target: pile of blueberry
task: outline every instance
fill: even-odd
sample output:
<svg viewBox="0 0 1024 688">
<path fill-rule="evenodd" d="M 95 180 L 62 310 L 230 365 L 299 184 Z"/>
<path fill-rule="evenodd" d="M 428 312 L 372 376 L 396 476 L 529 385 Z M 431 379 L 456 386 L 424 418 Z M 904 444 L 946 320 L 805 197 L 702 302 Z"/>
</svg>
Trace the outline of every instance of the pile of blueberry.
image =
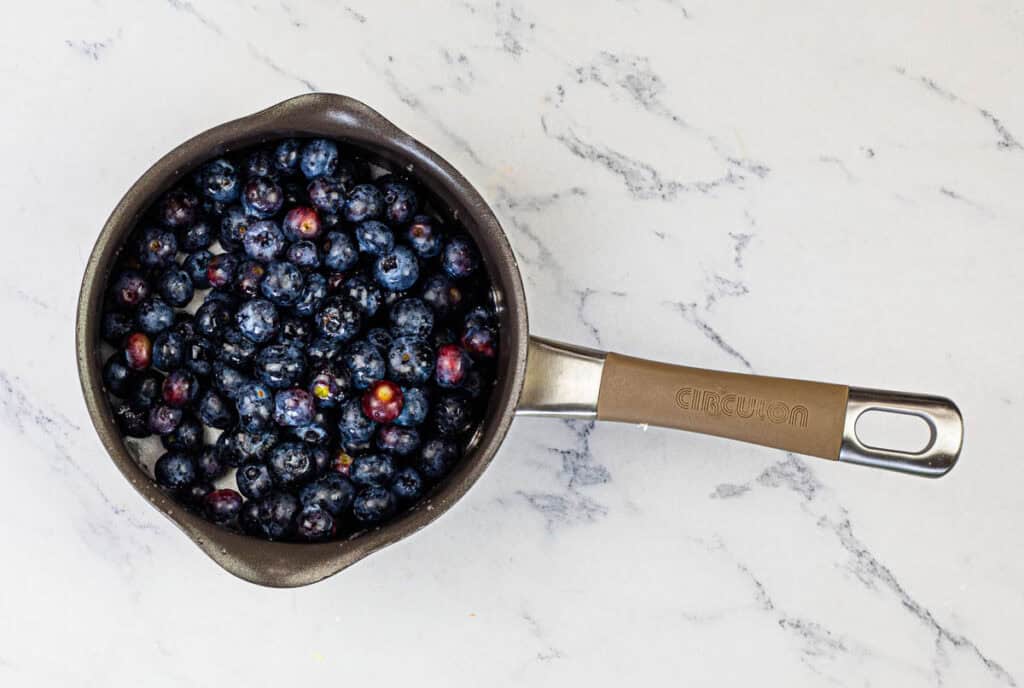
<svg viewBox="0 0 1024 688">
<path fill-rule="evenodd" d="M 498 334 L 491 287 L 474 242 L 452 225 L 444 227 L 414 180 L 384 173 L 338 143 L 323 139 L 285 139 L 209 161 L 149 210 L 124 248 L 109 282 L 101 337 L 114 348 L 102 371 L 116 421 L 124 434 L 137 439 L 157 434 L 165 450 L 152 469 L 155 480 L 178 500 L 221 525 L 272 540 L 318 541 L 349 535 L 384 522 L 416 503 L 459 459 L 482 416 L 493 385 Z"/>
</svg>

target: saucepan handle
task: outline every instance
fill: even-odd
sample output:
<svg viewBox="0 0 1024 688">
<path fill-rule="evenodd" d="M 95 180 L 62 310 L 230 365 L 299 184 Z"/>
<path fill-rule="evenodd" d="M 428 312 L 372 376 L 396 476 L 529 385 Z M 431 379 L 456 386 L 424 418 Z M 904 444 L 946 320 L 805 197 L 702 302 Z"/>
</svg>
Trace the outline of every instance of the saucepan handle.
<svg viewBox="0 0 1024 688">
<path fill-rule="evenodd" d="M 818 457 L 937 478 L 950 470 L 959 458 L 964 430 L 961 415 L 953 402 L 946 398 L 678 366 L 583 348 L 532 337 L 529 346 L 526 379 L 518 410 L 519 414 L 585 418 L 668 427 L 713 435 Z M 868 410 L 916 416 L 925 422 L 931 435 L 923 448 L 913 452 L 868 445 L 857 435 L 857 421 Z"/>
</svg>

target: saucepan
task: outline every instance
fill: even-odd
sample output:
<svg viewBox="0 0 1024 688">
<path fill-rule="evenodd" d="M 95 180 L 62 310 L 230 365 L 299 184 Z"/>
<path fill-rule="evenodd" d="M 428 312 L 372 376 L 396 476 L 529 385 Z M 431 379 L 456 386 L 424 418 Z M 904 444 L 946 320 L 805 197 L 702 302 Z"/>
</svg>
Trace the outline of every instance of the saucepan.
<svg viewBox="0 0 1024 688">
<path fill-rule="evenodd" d="M 133 487 L 169 518 L 206 554 L 230 573 L 255 583 L 282 588 L 309 584 L 336 573 L 385 546 L 410 535 L 438 518 L 469 490 L 492 460 L 516 415 L 582 418 L 661 426 L 709 434 L 801 454 L 928 477 L 944 476 L 957 461 L 962 445 L 962 420 L 956 405 L 946 398 L 700 369 L 650 361 L 560 343 L 529 335 L 526 297 L 515 255 L 495 214 L 474 187 L 449 163 L 362 102 L 339 95 L 318 93 L 296 97 L 252 115 L 217 126 L 181 144 L 154 164 L 122 197 L 103 228 L 87 264 L 78 304 L 76 342 L 81 383 L 90 417 L 108 454 Z M 122 440 L 102 386 L 99 332 L 104 287 L 120 248 L 146 208 L 180 178 L 206 160 L 224 152 L 284 136 L 323 136 L 345 141 L 379 159 L 381 166 L 410 171 L 475 239 L 494 283 L 494 296 L 500 320 L 500 349 L 497 382 L 483 421 L 463 460 L 426 500 L 392 522 L 347 541 L 312 544 L 271 543 L 227 531 L 179 507 L 155 485 Z M 910 415 L 925 421 L 929 437 L 922 449 L 910 451 L 868 445 L 858 437 L 858 420 L 869 410 Z"/>
</svg>

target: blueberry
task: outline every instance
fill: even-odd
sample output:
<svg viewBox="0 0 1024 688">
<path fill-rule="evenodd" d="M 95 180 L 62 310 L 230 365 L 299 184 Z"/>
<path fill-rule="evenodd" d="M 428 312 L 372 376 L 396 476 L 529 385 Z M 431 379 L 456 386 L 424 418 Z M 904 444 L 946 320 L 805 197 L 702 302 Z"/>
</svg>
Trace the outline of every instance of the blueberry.
<svg viewBox="0 0 1024 688">
<path fill-rule="evenodd" d="M 466 329 L 477 327 L 494 327 L 496 323 L 496 316 L 491 310 L 483 306 L 476 306 L 466 313 L 463 320 Z"/>
<path fill-rule="evenodd" d="M 133 370 L 143 370 L 150 366 L 152 358 L 152 343 L 149 337 L 145 333 L 139 332 L 134 332 L 126 338 L 123 350 L 126 364 Z"/>
<path fill-rule="evenodd" d="M 115 302 L 124 308 L 133 308 L 137 306 L 150 295 L 150 287 L 144 276 L 138 271 L 129 269 L 121 272 L 114 281 L 111 289 Z"/>
<path fill-rule="evenodd" d="M 305 482 L 315 475 L 315 463 L 309 449 L 303 444 L 296 442 L 282 442 L 271 450 L 268 460 L 269 467 L 277 483 L 285 487 L 296 485 Z"/>
<path fill-rule="evenodd" d="M 297 171 L 299 162 L 299 142 L 295 139 L 286 139 L 278 143 L 273 152 L 273 160 L 275 169 L 282 173 L 291 174 Z"/>
<path fill-rule="evenodd" d="M 350 481 L 342 475 L 332 472 L 315 481 L 304 486 L 299 493 L 299 498 L 303 507 L 320 507 L 336 517 L 341 517 L 350 509 L 355 496 L 355 489 Z"/>
<path fill-rule="evenodd" d="M 380 428 L 377 433 L 376 444 L 378 448 L 399 457 L 410 456 L 420 445 L 420 437 L 418 431 L 413 428 L 408 428 L 395 425 L 387 425 Z"/>
<path fill-rule="evenodd" d="M 105 387 L 112 393 L 120 397 L 125 397 L 132 386 L 133 378 L 133 371 L 125 362 L 124 357 L 116 353 L 108 358 L 103 367 L 102 373 L 102 377 Z"/>
<path fill-rule="evenodd" d="M 236 278 L 239 265 L 239 259 L 233 254 L 224 253 L 216 255 L 211 258 L 207 264 L 207 280 L 211 287 L 215 288 L 231 286 Z"/>
<path fill-rule="evenodd" d="M 273 389 L 281 389 L 294 386 L 305 372 L 305 362 L 301 349 L 293 345 L 285 344 L 276 344 L 265 347 L 257 356 L 254 370 L 262 382 Z"/>
<path fill-rule="evenodd" d="M 385 380 L 378 380 L 371 385 L 362 396 L 361 401 L 363 413 L 369 418 L 379 423 L 389 423 L 394 421 L 400 413 L 403 405 L 403 398 L 401 390 L 395 383 Z"/>
<path fill-rule="evenodd" d="M 147 418 L 148 429 L 154 434 L 163 435 L 173 432 L 181 421 L 183 416 L 182 410 L 178 408 L 173 408 L 164 404 L 157 404 L 149 410 Z"/>
<path fill-rule="evenodd" d="M 386 368 L 385 359 L 379 350 L 368 342 L 362 340 L 352 344 L 344 354 L 342 361 L 350 374 L 352 383 L 355 388 L 361 390 L 368 388 L 371 384 L 385 376 Z"/>
<path fill-rule="evenodd" d="M 338 164 L 338 149 L 334 143 L 325 139 L 314 139 L 307 142 L 302 148 L 300 155 L 299 166 L 302 172 L 308 179 L 333 174 Z"/>
<path fill-rule="evenodd" d="M 384 207 L 384 198 L 380 190 L 370 184 L 362 184 L 354 187 L 349 193 L 344 205 L 343 215 L 346 221 L 357 223 L 381 217 Z"/>
<path fill-rule="evenodd" d="M 406 238 L 410 247 L 422 258 L 432 258 L 438 256 L 441 252 L 443 240 L 442 233 L 435 220 L 425 215 L 420 215 L 415 217 L 406 231 Z"/>
<path fill-rule="evenodd" d="M 247 376 L 237 369 L 221 361 L 216 361 L 212 364 L 211 371 L 211 383 L 215 389 L 221 392 L 228 398 L 234 400 L 242 386 L 248 382 Z"/>
<path fill-rule="evenodd" d="M 238 489 L 241 494 L 250 499 L 259 500 L 269 495 L 274 490 L 274 481 L 266 464 L 255 462 L 250 462 L 242 465 L 237 469 L 235 477 Z"/>
<path fill-rule="evenodd" d="M 121 432 L 130 437 L 141 438 L 151 435 L 148 426 L 148 415 L 146 411 L 133 409 L 127 404 L 121 403 L 113 404 L 113 412 L 114 418 Z"/>
<path fill-rule="evenodd" d="M 354 458 L 343 449 L 339 449 L 335 454 L 331 463 L 330 468 L 331 472 L 341 475 L 347 478 L 349 474 Z"/>
<path fill-rule="evenodd" d="M 221 221 L 219 239 L 222 247 L 227 251 L 233 251 L 241 248 L 246 233 L 253 222 L 253 218 L 249 217 L 241 206 L 231 206 L 226 211 Z"/>
<path fill-rule="evenodd" d="M 238 429 L 231 429 L 221 434 L 217 441 L 217 450 L 220 461 L 228 466 L 236 467 L 245 462 L 266 460 L 278 442 L 278 434 L 272 430 L 256 432 L 248 432 Z"/>
<path fill-rule="evenodd" d="M 179 249 L 187 254 L 206 249 L 213 243 L 215 237 L 213 225 L 206 218 L 200 218 L 188 227 L 182 234 L 179 243 Z"/>
<path fill-rule="evenodd" d="M 113 311 L 104 313 L 101 324 L 101 336 L 104 341 L 114 346 L 119 346 L 124 338 L 131 332 L 134 323 L 132 317 L 125 313 Z"/>
<path fill-rule="evenodd" d="M 260 284 L 261 284 L 266 272 L 265 266 L 259 262 L 252 260 L 247 260 L 240 263 L 237 269 L 234 290 L 240 297 L 248 299 L 254 298 L 260 294 Z"/>
<path fill-rule="evenodd" d="M 397 467 L 392 457 L 385 453 L 361 455 L 355 459 L 350 470 L 349 478 L 357 487 L 367 487 L 376 486 L 385 487 L 390 485 L 397 473 Z"/>
<path fill-rule="evenodd" d="M 291 435 L 297 439 L 310 445 L 322 445 L 328 442 L 332 439 L 332 434 L 330 428 L 330 424 L 323 414 L 315 414 L 312 421 L 304 425 L 289 428 Z"/>
<path fill-rule="evenodd" d="M 194 462 L 199 479 L 206 481 L 213 481 L 221 477 L 226 471 L 227 467 L 221 460 L 219 453 L 215 447 L 207 445 L 202 448 L 200 452 L 196 455 Z"/>
<path fill-rule="evenodd" d="M 474 357 L 479 360 L 493 359 L 496 355 L 497 343 L 497 334 L 491 327 L 471 327 L 467 328 L 461 339 L 462 344 L 466 351 Z"/>
<path fill-rule="evenodd" d="M 161 437 L 161 441 L 165 449 L 192 453 L 201 447 L 203 442 L 203 426 L 198 420 L 189 415 L 183 415 L 182 420 L 173 431 Z"/>
<path fill-rule="evenodd" d="M 161 401 L 163 380 L 161 376 L 152 372 L 146 372 L 134 378 L 127 394 L 126 399 L 132 408 L 139 411 L 147 411 Z"/>
<path fill-rule="evenodd" d="M 357 264 L 359 256 L 356 245 L 347 234 L 340 232 L 329 232 L 326 236 L 321 247 L 324 255 L 323 264 L 332 270 L 339 271 L 349 270 Z"/>
<path fill-rule="evenodd" d="M 242 508 L 239 514 L 239 524 L 243 532 L 253 536 L 264 537 L 264 531 L 259 516 L 260 503 L 254 500 L 246 500 L 243 504 Z"/>
<path fill-rule="evenodd" d="M 192 282 L 194 287 L 202 289 L 210 287 L 207 271 L 209 263 L 213 256 L 208 250 L 200 249 L 187 256 L 182 265 Z"/>
<path fill-rule="evenodd" d="M 181 336 L 186 343 L 198 336 L 195 326 L 192 314 L 184 311 L 180 311 L 175 314 L 174 323 L 168 331 L 172 332 Z"/>
<path fill-rule="evenodd" d="M 177 241 L 174 233 L 169 230 L 156 227 L 150 227 L 142 232 L 137 248 L 137 257 L 142 265 L 149 268 L 160 268 L 167 267 L 174 263 L 177 251 Z"/>
<path fill-rule="evenodd" d="M 435 381 L 438 386 L 444 388 L 455 388 L 461 386 L 472 364 L 469 356 L 460 346 L 453 344 L 447 344 L 438 349 L 435 368 Z"/>
<path fill-rule="evenodd" d="M 368 442 L 372 437 L 376 429 L 377 424 L 365 416 L 362 411 L 360 400 L 355 399 L 347 402 L 341 406 L 338 423 L 339 432 L 347 439 L 356 442 Z"/>
<path fill-rule="evenodd" d="M 154 335 L 159 333 L 171 326 L 174 320 L 174 309 L 159 297 L 150 297 L 139 304 L 136 313 L 136 323 L 141 330 L 147 334 Z"/>
<path fill-rule="evenodd" d="M 436 274 L 425 280 L 422 289 L 422 299 L 442 318 L 446 318 L 457 312 L 462 305 L 464 298 L 463 292 L 459 286 L 446 276 L 442 274 Z"/>
<path fill-rule="evenodd" d="M 277 335 L 280 325 L 280 318 L 276 306 L 268 300 L 262 299 L 253 299 L 241 304 L 235 316 L 235 321 L 241 334 L 253 342 L 258 343 L 266 343 Z"/>
<path fill-rule="evenodd" d="M 308 320 L 294 316 L 287 316 L 282 318 L 277 342 L 280 343 L 292 344 L 300 348 L 306 348 L 311 338 L 312 332 L 312 328 L 311 324 Z"/>
<path fill-rule="evenodd" d="M 360 492 L 356 497 L 353 503 L 353 514 L 358 521 L 367 524 L 378 523 L 390 517 L 396 511 L 396 501 L 391 491 L 382 487 L 370 487 Z"/>
<path fill-rule="evenodd" d="M 386 356 L 393 342 L 393 337 L 388 331 L 382 328 L 372 328 L 365 334 L 365 339 L 372 344 L 377 347 L 379 351 Z"/>
<path fill-rule="evenodd" d="M 310 317 L 318 310 L 327 296 L 328 291 L 326 278 L 318 273 L 312 273 L 306 279 L 298 300 L 293 307 L 293 311 L 298 315 L 304 317 Z"/>
<path fill-rule="evenodd" d="M 388 377 L 400 383 L 416 385 L 425 383 L 432 376 L 434 369 L 434 354 L 429 345 L 422 339 L 411 336 L 403 336 L 395 339 L 390 348 L 387 355 Z"/>
<path fill-rule="evenodd" d="M 233 316 L 234 310 L 239 306 L 239 298 L 232 291 L 225 289 L 211 289 L 206 295 L 203 300 L 203 304 L 214 302 L 220 303 L 230 310 Z"/>
<path fill-rule="evenodd" d="M 420 387 L 403 386 L 403 410 L 395 420 L 393 424 L 404 427 L 415 427 L 421 425 L 425 420 L 429 412 L 429 399 L 426 392 Z"/>
<path fill-rule="evenodd" d="M 277 173 L 274 156 L 271 150 L 263 148 L 257 148 L 249 153 L 245 158 L 242 168 L 245 177 L 266 176 L 276 177 Z"/>
<path fill-rule="evenodd" d="M 371 220 L 360 223 L 355 230 L 355 235 L 360 252 L 376 256 L 382 255 L 391 251 L 394 247 L 394 237 L 388 226 L 378 221 Z"/>
<path fill-rule="evenodd" d="M 180 369 L 172 372 L 164 379 L 162 387 L 162 398 L 165 404 L 174 408 L 181 408 L 193 402 L 197 399 L 199 391 L 199 383 L 195 375 L 185 369 Z"/>
<path fill-rule="evenodd" d="M 424 477 L 430 480 L 437 480 L 444 476 L 458 460 L 459 456 L 458 446 L 454 441 L 444 438 L 436 438 L 427 441 L 422 448 L 417 467 Z"/>
<path fill-rule="evenodd" d="M 391 487 L 392 492 L 400 503 L 412 503 L 418 501 L 421 497 L 423 493 L 423 480 L 418 471 L 411 467 L 405 467 L 398 472 Z"/>
<path fill-rule="evenodd" d="M 236 521 L 241 510 L 243 502 L 241 495 L 236 491 L 229 489 L 218 489 L 208 494 L 204 500 L 204 512 L 207 518 L 213 522 L 222 525 L 230 525 Z"/>
<path fill-rule="evenodd" d="M 470 399 L 478 399 L 482 394 L 489 383 L 479 369 L 470 369 L 467 373 L 465 378 L 460 388 Z"/>
<path fill-rule="evenodd" d="M 338 406 L 347 398 L 352 386 L 349 374 L 344 370 L 336 370 L 329 365 L 321 368 L 312 376 L 308 388 L 318 408 L 333 408 Z"/>
<path fill-rule="evenodd" d="M 416 193 L 407 183 L 395 181 L 384 183 L 382 187 L 385 206 L 384 215 L 387 221 L 393 224 L 402 225 L 412 220 L 419 208 L 419 201 Z"/>
<path fill-rule="evenodd" d="M 287 250 L 286 259 L 303 269 L 314 269 L 319 267 L 321 262 L 318 248 L 312 241 L 306 240 L 300 240 L 291 244 Z"/>
<path fill-rule="evenodd" d="M 304 278 L 298 267 L 291 263 L 280 261 L 275 261 L 270 263 L 260 287 L 262 293 L 267 299 L 280 306 L 290 306 L 296 303 L 300 298 L 304 284 Z"/>
<path fill-rule="evenodd" d="M 232 164 L 223 158 L 210 162 L 201 169 L 197 179 L 200 190 L 209 198 L 224 203 L 233 201 L 238 197 L 240 184 L 238 172 Z"/>
<path fill-rule="evenodd" d="M 216 353 L 213 343 L 209 340 L 203 337 L 198 337 L 187 342 L 185 346 L 184 361 L 184 366 L 198 376 L 206 377 L 211 374 L 212 368 Z"/>
<path fill-rule="evenodd" d="M 186 191 L 179 189 L 167 193 L 161 200 L 158 207 L 157 215 L 161 223 L 167 227 L 175 229 L 189 226 L 193 223 L 199 203 L 198 199 L 192 194 Z"/>
<path fill-rule="evenodd" d="M 462 279 L 470 276 L 478 269 L 480 261 L 476 247 L 468 237 L 458 236 L 451 239 L 445 247 L 442 253 L 441 264 L 444 271 L 451 277 L 457 279 Z"/>
<path fill-rule="evenodd" d="M 248 431 L 257 431 L 266 427 L 271 421 L 274 410 L 273 394 L 269 387 L 257 382 L 252 382 L 244 385 L 239 389 L 235 401 L 238 414 L 240 427 Z"/>
<path fill-rule="evenodd" d="M 177 451 L 172 451 L 164 454 L 156 461 L 154 468 L 154 477 L 158 485 L 166 489 L 174 491 L 183 489 L 196 480 L 196 470 L 192 459 L 187 454 Z"/>
<path fill-rule="evenodd" d="M 345 200 L 343 184 L 337 178 L 322 176 L 312 180 L 307 187 L 307 193 L 311 203 L 319 210 L 329 213 L 337 213 L 341 211 Z"/>
<path fill-rule="evenodd" d="M 282 224 L 284 235 L 289 241 L 312 240 L 319 236 L 322 230 L 323 224 L 319 215 L 314 208 L 303 206 L 298 206 L 293 208 L 286 214 Z"/>
<path fill-rule="evenodd" d="M 447 394 L 440 397 L 433 408 L 433 420 L 435 429 L 442 435 L 451 436 L 463 434 L 472 428 L 472 416 L 470 406 L 466 397 L 462 395 Z"/>
<path fill-rule="evenodd" d="M 271 261 L 278 257 L 285 249 L 286 244 L 284 235 L 273 220 L 261 220 L 250 225 L 242 240 L 243 247 L 246 254 L 254 260 L 266 263 Z"/>
<path fill-rule="evenodd" d="M 353 302 L 345 297 L 333 296 L 324 300 L 321 307 L 315 314 L 315 321 L 319 332 L 325 337 L 343 342 L 350 340 L 360 331 L 362 324 L 362 319 L 359 307 Z"/>
<path fill-rule="evenodd" d="M 378 286 L 358 275 L 345 280 L 341 293 L 358 305 L 363 315 L 368 318 L 375 315 L 382 302 L 382 295 Z"/>
<path fill-rule="evenodd" d="M 196 412 L 202 422 L 212 428 L 224 429 L 230 426 L 234 420 L 234 416 L 231 405 L 220 395 L 211 389 L 202 393 L 196 406 Z"/>
<path fill-rule="evenodd" d="M 304 508 L 298 515 L 296 525 L 296 534 L 299 540 L 310 542 L 315 542 L 327 540 L 334 536 L 336 529 L 334 520 L 330 513 L 318 507 Z"/>
<path fill-rule="evenodd" d="M 270 178 L 257 176 L 249 179 L 243 187 L 241 201 L 243 208 L 248 214 L 260 218 L 270 218 L 280 210 L 284 202 L 284 194 L 280 186 Z"/>
<path fill-rule="evenodd" d="M 161 276 L 157 283 L 157 288 L 160 294 L 166 302 L 175 307 L 182 307 L 186 305 L 192 300 L 194 293 L 194 286 L 187 272 L 179 267 L 173 267 L 166 270 Z"/>
<path fill-rule="evenodd" d="M 287 539 L 293 535 L 295 531 L 297 518 L 300 508 L 297 498 L 290 494 L 282 492 L 275 492 L 258 502 L 257 518 L 261 532 L 268 540 L 282 540 Z"/>
<path fill-rule="evenodd" d="M 279 425 L 289 427 L 299 427 L 304 426 L 312 422 L 315 409 L 313 397 L 310 393 L 302 389 L 295 388 L 278 391 L 275 396 L 274 403 L 274 420 Z"/>
<path fill-rule="evenodd" d="M 419 274 L 419 270 L 416 256 L 406 246 L 397 246 L 390 252 L 377 258 L 374 268 L 374 276 L 380 285 L 392 291 L 401 291 L 411 288 L 417 281 Z"/>
<path fill-rule="evenodd" d="M 315 368 L 320 368 L 333 362 L 341 353 L 343 346 L 343 342 L 335 339 L 323 337 L 316 337 L 306 348 L 306 356 L 310 365 Z"/>
<path fill-rule="evenodd" d="M 434 325 L 434 315 L 432 310 L 422 299 L 411 297 L 396 302 L 389 312 L 389 317 L 392 327 L 392 332 L 397 336 L 409 335 L 421 338 L 426 338 L 432 330 Z"/>
</svg>

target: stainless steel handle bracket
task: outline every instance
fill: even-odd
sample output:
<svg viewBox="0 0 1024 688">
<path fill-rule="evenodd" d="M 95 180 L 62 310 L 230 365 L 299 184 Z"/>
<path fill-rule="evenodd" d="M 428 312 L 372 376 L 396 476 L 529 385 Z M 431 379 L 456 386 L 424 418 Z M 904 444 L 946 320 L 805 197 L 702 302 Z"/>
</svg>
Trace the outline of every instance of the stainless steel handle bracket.
<svg viewBox="0 0 1024 688">
<path fill-rule="evenodd" d="M 960 454 L 963 438 L 963 422 L 958 407 L 948 398 L 871 389 L 850 387 L 839 461 L 880 468 L 926 477 L 940 477 L 953 468 Z M 923 449 L 917 452 L 907 452 L 865 445 L 857 436 L 856 425 L 859 417 L 871 410 L 916 416 L 925 422 L 930 430 L 930 440 Z"/>
<path fill-rule="evenodd" d="M 531 336 L 528 345 L 526 377 L 516 415 L 595 419 L 606 353 L 591 349 L 565 344 Z"/>
</svg>

